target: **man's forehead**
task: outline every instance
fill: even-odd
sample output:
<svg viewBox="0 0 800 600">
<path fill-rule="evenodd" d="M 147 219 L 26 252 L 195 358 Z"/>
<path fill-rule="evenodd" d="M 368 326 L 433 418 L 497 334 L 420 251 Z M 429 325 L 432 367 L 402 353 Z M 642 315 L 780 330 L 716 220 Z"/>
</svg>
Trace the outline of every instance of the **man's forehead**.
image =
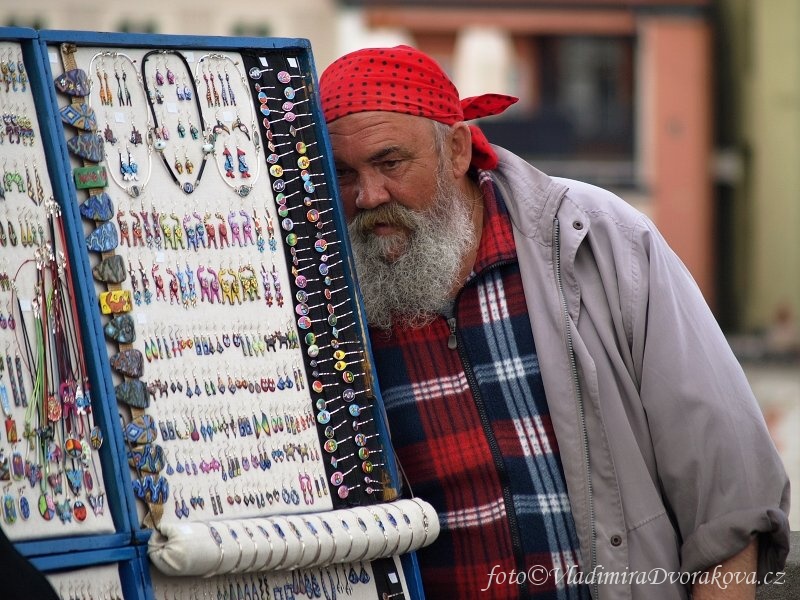
<svg viewBox="0 0 800 600">
<path fill-rule="evenodd" d="M 433 138 L 433 127 L 430 120 L 420 117 L 386 112 L 372 111 L 351 114 L 331 122 L 329 126 L 331 141 L 337 159 L 345 158 L 341 154 L 366 159 L 377 153 L 388 155 L 395 151 L 401 153 L 421 146 L 430 144 Z"/>
</svg>

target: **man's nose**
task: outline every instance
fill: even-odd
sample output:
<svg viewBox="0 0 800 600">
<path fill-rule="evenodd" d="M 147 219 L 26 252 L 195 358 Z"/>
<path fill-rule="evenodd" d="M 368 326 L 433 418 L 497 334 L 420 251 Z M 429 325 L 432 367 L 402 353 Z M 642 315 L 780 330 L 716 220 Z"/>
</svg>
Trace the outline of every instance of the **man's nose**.
<svg viewBox="0 0 800 600">
<path fill-rule="evenodd" d="M 367 210 L 375 208 L 390 201 L 390 195 L 385 185 L 384 178 L 379 174 L 370 174 L 368 175 L 362 175 L 359 179 L 358 191 L 355 202 L 357 209 Z"/>
</svg>

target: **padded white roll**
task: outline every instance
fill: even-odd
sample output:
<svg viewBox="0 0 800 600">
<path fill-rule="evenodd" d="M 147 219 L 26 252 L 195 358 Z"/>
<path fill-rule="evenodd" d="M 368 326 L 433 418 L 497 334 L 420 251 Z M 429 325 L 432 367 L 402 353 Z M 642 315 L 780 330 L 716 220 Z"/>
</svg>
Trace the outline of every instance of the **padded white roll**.
<svg viewBox="0 0 800 600">
<path fill-rule="evenodd" d="M 435 511 L 429 503 L 416 498 L 388 503 L 311 514 L 185 524 L 166 523 L 150 537 L 148 554 L 155 567 L 164 574 L 172 576 L 210 576 L 232 573 L 285 570 L 332 564 L 367 561 L 416 550 L 433 542 L 439 535 L 439 522 Z"/>
</svg>

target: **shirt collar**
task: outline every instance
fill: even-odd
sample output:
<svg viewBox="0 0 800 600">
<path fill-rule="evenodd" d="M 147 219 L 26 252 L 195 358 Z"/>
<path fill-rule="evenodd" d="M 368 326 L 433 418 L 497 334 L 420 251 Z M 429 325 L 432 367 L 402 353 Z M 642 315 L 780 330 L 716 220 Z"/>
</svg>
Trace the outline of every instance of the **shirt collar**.
<svg viewBox="0 0 800 600">
<path fill-rule="evenodd" d="M 473 274 L 479 274 L 496 263 L 506 261 L 516 261 L 517 257 L 511 222 L 504 202 L 498 188 L 494 184 L 490 171 L 480 171 L 478 181 L 484 202 L 483 230 L 473 269 Z"/>
</svg>

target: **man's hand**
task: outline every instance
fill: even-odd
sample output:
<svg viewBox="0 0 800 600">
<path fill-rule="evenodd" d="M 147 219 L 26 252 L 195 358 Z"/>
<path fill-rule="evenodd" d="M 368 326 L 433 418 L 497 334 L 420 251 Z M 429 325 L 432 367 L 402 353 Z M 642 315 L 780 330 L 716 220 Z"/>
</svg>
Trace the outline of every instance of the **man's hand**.
<svg viewBox="0 0 800 600">
<path fill-rule="evenodd" d="M 735 576 L 733 582 L 724 589 L 710 578 L 710 582 L 705 584 L 697 583 L 692 588 L 692 600 L 754 600 L 756 587 L 754 583 L 746 583 L 755 581 L 755 573 L 757 566 L 758 544 L 757 539 L 753 539 L 747 547 L 737 554 L 722 562 L 719 566 L 719 572 L 723 575 L 727 573 L 738 573 L 738 584 Z"/>
</svg>

